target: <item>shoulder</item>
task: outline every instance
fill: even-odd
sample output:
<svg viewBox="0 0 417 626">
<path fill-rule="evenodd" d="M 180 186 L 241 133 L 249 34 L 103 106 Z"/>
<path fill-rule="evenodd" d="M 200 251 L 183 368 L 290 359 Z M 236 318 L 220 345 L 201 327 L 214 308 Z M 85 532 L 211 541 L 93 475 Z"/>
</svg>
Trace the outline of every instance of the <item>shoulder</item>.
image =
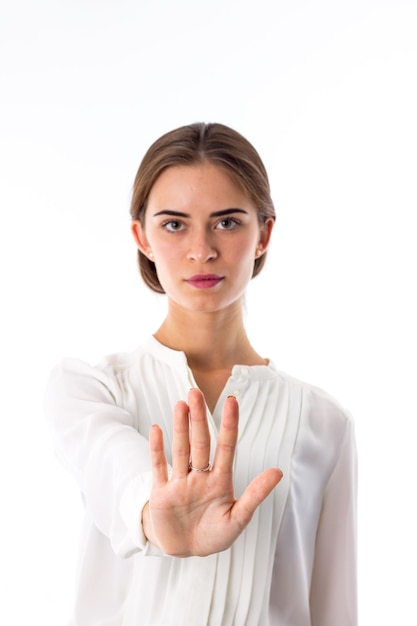
<svg viewBox="0 0 417 626">
<path fill-rule="evenodd" d="M 107 354 L 102 357 L 94 364 L 88 362 L 80 358 L 68 356 L 63 358 L 56 364 L 52 370 L 52 375 L 58 376 L 63 375 L 73 375 L 78 376 L 93 374 L 101 378 L 111 377 L 116 376 L 120 373 L 130 369 L 146 357 L 152 352 L 151 348 L 152 344 L 150 341 L 145 341 L 142 345 L 130 351 L 124 351 Z"/>
<path fill-rule="evenodd" d="M 140 348 L 129 352 L 122 352 L 110 354 L 103 357 L 96 363 L 92 364 L 82 359 L 74 357 L 66 357 L 60 360 L 52 369 L 48 378 L 46 391 L 47 395 L 56 394 L 63 394 L 69 396 L 75 396 L 81 399 L 88 399 L 89 395 L 98 391 L 111 397 L 115 401 L 119 395 L 120 381 L 132 368 L 139 358 Z"/>
<path fill-rule="evenodd" d="M 52 370 L 48 380 L 47 389 L 72 394 L 76 393 L 79 397 L 84 391 L 87 396 L 90 391 L 104 391 L 111 396 L 115 402 L 119 401 L 134 382 L 160 378 L 165 370 L 176 371 L 186 364 L 185 354 L 165 348 L 151 336 L 138 347 L 130 351 L 124 351 L 107 354 L 93 365 L 79 358 L 69 357 L 63 358 Z"/>
<path fill-rule="evenodd" d="M 279 370 L 276 370 L 276 375 L 281 384 L 290 388 L 295 393 L 300 395 L 303 407 L 308 410 L 313 419 L 319 415 L 323 417 L 327 416 L 330 419 L 334 419 L 339 420 L 343 423 L 353 420 L 349 411 L 330 393 L 321 387 L 294 377 Z"/>
<path fill-rule="evenodd" d="M 299 408 L 299 429 L 298 440 L 307 441 L 313 446 L 319 449 L 327 445 L 336 452 L 343 444 L 347 438 L 354 442 L 354 422 L 350 411 L 344 406 L 329 392 L 318 386 L 296 378 L 276 369 L 277 380 L 282 389 L 286 388 L 289 397 L 296 398 Z"/>
</svg>

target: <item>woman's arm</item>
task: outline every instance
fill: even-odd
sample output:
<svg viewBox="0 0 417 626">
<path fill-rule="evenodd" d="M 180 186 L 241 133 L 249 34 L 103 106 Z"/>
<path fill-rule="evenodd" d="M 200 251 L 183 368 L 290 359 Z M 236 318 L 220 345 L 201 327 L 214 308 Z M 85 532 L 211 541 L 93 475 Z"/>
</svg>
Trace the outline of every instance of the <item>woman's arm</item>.
<svg viewBox="0 0 417 626">
<path fill-rule="evenodd" d="M 46 415 L 53 437 L 58 458 L 76 479 L 83 495 L 88 513 L 99 530 L 110 539 L 113 550 L 121 556 L 126 556 L 146 545 L 144 536 L 141 547 L 140 537 L 132 538 L 131 530 L 121 512 L 121 500 L 131 485 L 140 477 L 149 475 L 151 468 L 148 441 L 134 428 L 132 415 L 120 406 L 117 387 L 110 374 L 75 359 L 65 359 L 52 371 L 45 394 L 45 407 Z M 150 486 L 143 485 L 142 503 L 138 502 L 137 522 L 138 531 L 140 522 L 140 509 L 149 497 Z M 140 494 L 140 489 L 135 488 L 135 500 Z M 132 519 L 131 526 L 136 523 Z"/>
<path fill-rule="evenodd" d="M 248 523 L 257 507 L 281 479 L 282 472 L 274 467 L 265 471 L 250 484 L 239 500 L 234 499 L 233 482 L 233 465 L 238 429 L 238 405 L 235 398 L 226 399 L 212 470 L 207 472 L 189 471 L 190 453 L 194 467 L 206 468 L 210 457 L 210 441 L 204 397 L 198 389 L 190 390 L 188 404 L 179 401 L 174 410 L 172 478 L 165 455 L 162 431 L 158 426 L 152 426 L 149 443 L 134 427 L 132 414 L 119 406 L 118 390 L 110 375 L 76 360 L 65 360 L 52 372 L 45 398 L 46 413 L 53 433 L 58 456 L 76 478 L 85 497 L 85 505 L 97 528 L 110 539 L 114 551 L 121 556 L 127 556 L 146 546 L 146 538 L 166 554 L 179 556 L 206 555 L 223 550 L 230 546 Z M 146 537 L 141 527 L 142 508 Z"/>
<path fill-rule="evenodd" d="M 325 491 L 316 540 L 315 554 L 310 597 L 311 614 L 313 626 L 357 626 L 357 568 L 356 559 L 357 539 L 356 535 L 357 491 L 357 459 L 353 423 L 349 418 L 346 423 L 346 430 L 337 461 Z"/>
</svg>

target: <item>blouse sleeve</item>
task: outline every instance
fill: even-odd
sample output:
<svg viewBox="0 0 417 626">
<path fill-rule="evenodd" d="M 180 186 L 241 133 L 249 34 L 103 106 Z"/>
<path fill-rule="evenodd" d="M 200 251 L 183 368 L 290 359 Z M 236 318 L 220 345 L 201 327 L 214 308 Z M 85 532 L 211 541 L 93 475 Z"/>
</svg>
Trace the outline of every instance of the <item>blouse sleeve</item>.
<svg viewBox="0 0 417 626">
<path fill-rule="evenodd" d="M 312 626 L 356 626 L 357 622 L 356 540 L 357 460 L 353 423 L 350 418 L 346 422 L 346 430 L 337 462 L 326 486 L 316 540 L 310 599 L 312 622 Z"/>
<path fill-rule="evenodd" d="M 112 374 L 74 359 L 65 359 L 52 371 L 47 387 L 45 397 L 45 412 L 53 436 L 57 456 L 77 480 L 84 498 L 86 508 L 96 527 L 108 537 L 115 553 L 126 557 L 146 546 L 146 541 L 141 528 L 140 517 L 143 506 L 149 498 L 151 479 L 151 466 L 149 456 L 148 441 L 134 427 L 132 415 L 118 404 L 119 391 Z"/>
</svg>

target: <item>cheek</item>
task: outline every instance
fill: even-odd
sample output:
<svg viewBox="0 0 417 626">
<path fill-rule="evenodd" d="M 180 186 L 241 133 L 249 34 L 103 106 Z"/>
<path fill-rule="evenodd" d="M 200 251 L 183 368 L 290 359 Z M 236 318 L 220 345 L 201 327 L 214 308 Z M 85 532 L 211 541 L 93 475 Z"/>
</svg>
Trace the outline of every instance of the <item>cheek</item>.
<svg viewBox="0 0 417 626">
<path fill-rule="evenodd" d="M 250 264 L 254 261 L 255 257 L 255 253 L 257 245 L 258 239 L 251 236 L 239 241 L 233 242 L 233 244 L 227 247 L 227 254 L 229 258 L 237 260 L 242 264 Z"/>
<path fill-rule="evenodd" d="M 173 241 L 163 242 L 159 241 L 154 243 L 151 247 L 155 256 L 156 260 L 161 264 L 168 264 L 172 263 L 176 258 L 177 260 L 180 252 L 178 242 Z"/>
<path fill-rule="evenodd" d="M 154 260 L 157 274 L 160 281 L 163 286 L 168 286 L 172 277 L 178 273 L 178 263 L 180 255 L 179 246 L 176 245 L 176 242 L 162 242 L 164 243 L 158 242 L 152 248 L 154 256 Z"/>
<path fill-rule="evenodd" d="M 234 267 L 233 273 L 240 284 L 249 282 L 253 275 L 255 259 L 255 254 L 257 242 L 252 240 L 243 242 L 242 240 L 238 245 L 230 246 L 227 251 L 228 263 Z"/>
</svg>

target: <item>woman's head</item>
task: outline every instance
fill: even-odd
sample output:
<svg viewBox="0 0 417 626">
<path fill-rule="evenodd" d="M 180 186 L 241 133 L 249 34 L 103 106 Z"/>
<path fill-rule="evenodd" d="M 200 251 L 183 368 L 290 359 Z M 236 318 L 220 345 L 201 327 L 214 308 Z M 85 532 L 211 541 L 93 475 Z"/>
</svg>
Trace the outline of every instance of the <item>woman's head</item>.
<svg viewBox="0 0 417 626">
<path fill-rule="evenodd" d="M 275 219 L 275 211 L 271 197 L 267 173 L 260 157 L 256 150 L 242 135 L 230 128 L 221 124 L 195 123 L 166 133 L 150 146 L 141 163 L 134 182 L 131 206 L 131 220 L 139 220 L 144 228 L 148 197 L 158 177 L 168 168 L 180 165 L 192 165 L 207 162 L 225 170 L 250 198 L 257 210 L 259 223 L 263 224 L 270 218 Z M 138 257 L 140 272 L 146 284 L 156 293 L 165 293 L 158 279 L 155 264 L 139 250 Z M 265 253 L 254 261 L 253 277 L 259 273 L 265 262 Z"/>
</svg>

